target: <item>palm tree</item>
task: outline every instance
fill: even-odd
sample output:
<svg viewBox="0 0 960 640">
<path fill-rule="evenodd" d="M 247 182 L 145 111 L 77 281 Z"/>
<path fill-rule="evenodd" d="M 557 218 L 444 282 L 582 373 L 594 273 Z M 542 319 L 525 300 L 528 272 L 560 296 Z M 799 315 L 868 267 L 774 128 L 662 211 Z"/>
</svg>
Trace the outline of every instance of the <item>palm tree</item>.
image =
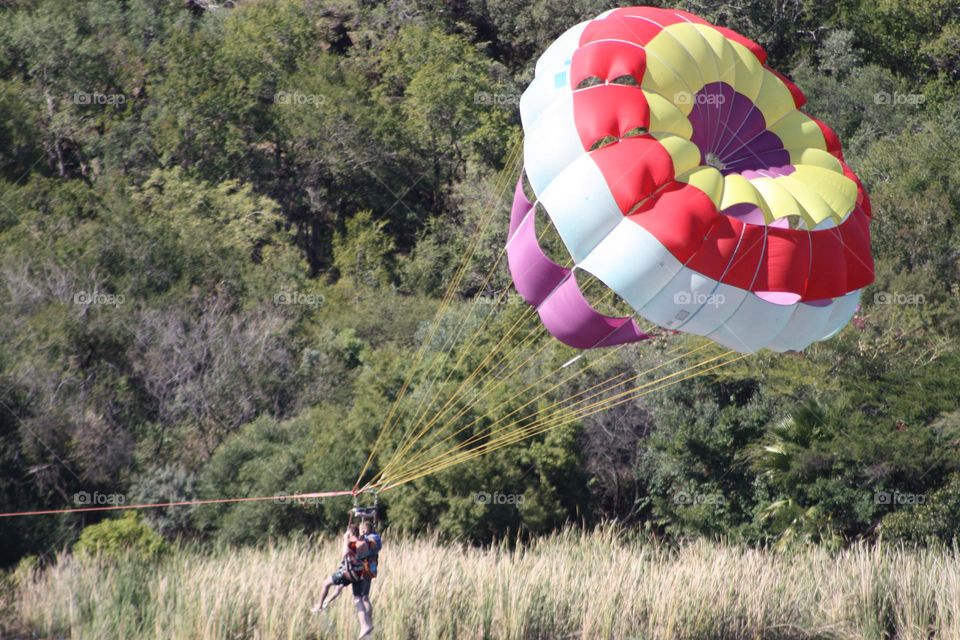
<svg viewBox="0 0 960 640">
<path fill-rule="evenodd" d="M 745 449 L 744 458 L 748 465 L 784 496 L 768 505 L 759 513 L 760 520 L 779 531 L 777 546 L 784 547 L 799 541 L 819 542 L 840 540 L 829 514 L 817 505 L 807 506 L 804 502 L 799 475 L 803 473 L 804 462 L 816 456 L 812 449 L 817 442 L 830 439 L 833 435 L 827 413 L 816 401 L 809 400 L 786 417 L 773 424 L 762 439 Z"/>
</svg>

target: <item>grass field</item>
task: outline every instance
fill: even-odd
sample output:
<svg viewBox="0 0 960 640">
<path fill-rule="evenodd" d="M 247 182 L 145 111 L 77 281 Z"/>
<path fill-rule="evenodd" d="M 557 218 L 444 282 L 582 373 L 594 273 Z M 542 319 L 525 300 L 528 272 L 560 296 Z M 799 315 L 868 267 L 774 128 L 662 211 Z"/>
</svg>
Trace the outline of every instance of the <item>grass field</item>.
<svg viewBox="0 0 960 640">
<path fill-rule="evenodd" d="M 624 542 L 612 529 L 591 534 L 563 533 L 520 550 L 446 546 L 429 539 L 389 539 L 381 557 L 381 573 L 372 591 L 377 639 L 435 639 L 632 638 L 645 640 L 850 638 L 927 640 L 960 638 L 960 554 L 955 550 L 919 550 L 858 546 L 836 554 L 815 548 L 786 554 L 698 542 L 672 550 L 646 542 Z M 8 576 L 6 636 L 40 638 L 351 638 L 358 627 L 348 592 L 326 613 L 315 617 L 308 612 L 323 579 L 337 564 L 335 540 L 320 543 L 286 542 L 256 549 L 172 553 L 156 563 L 77 560 L 65 556 L 49 569 Z"/>
</svg>

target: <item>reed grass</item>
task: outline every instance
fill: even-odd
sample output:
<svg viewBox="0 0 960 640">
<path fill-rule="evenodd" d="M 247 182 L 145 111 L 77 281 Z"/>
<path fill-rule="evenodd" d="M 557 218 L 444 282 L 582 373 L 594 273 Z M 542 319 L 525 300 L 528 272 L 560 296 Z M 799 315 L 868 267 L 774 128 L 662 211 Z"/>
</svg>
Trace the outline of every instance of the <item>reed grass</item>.
<svg viewBox="0 0 960 640">
<path fill-rule="evenodd" d="M 786 553 L 697 541 L 674 548 L 626 538 L 615 527 L 588 533 L 565 531 L 520 548 L 445 545 L 432 538 L 385 538 L 380 574 L 372 589 L 377 639 L 517 639 L 754 640 L 837 639 L 908 640 L 960 639 L 960 558 L 956 549 L 909 549 L 879 545 L 853 547 L 836 553 L 812 547 Z M 337 541 L 292 540 L 256 548 L 201 550 L 182 549 L 152 563 L 133 560 L 82 559 L 63 554 L 54 565 L 16 579 L 10 607 L 19 633 L 41 638 L 286 639 L 354 638 L 358 628 L 349 590 L 325 613 L 313 616 L 309 611 L 323 580 L 337 565 Z"/>
</svg>

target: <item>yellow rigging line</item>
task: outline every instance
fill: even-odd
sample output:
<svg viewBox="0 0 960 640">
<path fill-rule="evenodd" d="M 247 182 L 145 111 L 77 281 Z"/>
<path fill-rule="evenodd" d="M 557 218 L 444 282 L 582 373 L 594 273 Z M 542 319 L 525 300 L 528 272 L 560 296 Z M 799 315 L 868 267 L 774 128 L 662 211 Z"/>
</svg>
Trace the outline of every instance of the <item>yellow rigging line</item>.
<svg viewBox="0 0 960 640">
<path fill-rule="evenodd" d="M 428 396 L 424 395 L 414 413 L 415 419 L 406 432 L 399 448 L 404 447 L 409 436 L 417 430 L 440 394 L 439 390 L 429 397 L 429 403 L 424 404 Z M 486 324 L 492 314 L 487 314 L 480 322 L 473 332 L 468 343 L 460 348 L 461 356 L 450 370 L 444 382 L 440 386 L 441 390 L 449 381 L 453 374 L 469 354 L 474 343 L 481 334 L 481 330 Z M 507 248 L 505 243 L 488 271 L 473 300 L 475 304 L 491 281 Z M 456 343 L 456 339 L 466 324 L 466 318 L 458 324 L 454 338 L 443 354 L 439 354 L 431 363 L 428 372 L 433 369 L 434 363 L 440 362 L 440 356 L 446 356 L 452 351 Z M 507 287 L 501 291 L 493 302 L 493 306 L 498 305 L 511 289 Z M 548 225 L 541 232 L 537 240 L 542 240 L 549 229 Z M 435 387 L 439 371 L 429 385 L 429 387 Z M 524 310 L 524 317 L 533 308 Z M 494 354 L 500 346 L 501 342 L 494 349 Z"/>
<path fill-rule="evenodd" d="M 461 354 L 455 365 L 451 369 L 440 387 L 436 389 L 436 383 L 440 374 L 439 370 L 427 386 L 437 390 L 431 395 L 423 395 L 414 413 L 415 418 L 411 426 L 406 429 L 397 451 L 410 449 L 408 444 L 413 444 L 428 431 L 429 425 L 421 428 L 420 426 L 439 397 L 443 387 L 449 382 L 453 375 L 469 354 L 473 345 L 481 334 L 481 330 L 493 314 L 486 314 L 474 330 L 467 345 L 460 347 Z M 487 273 L 473 300 L 475 304 L 492 279 L 507 248 L 505 244 L 501 249 Z M 445 350 L 433 359 L 427 369 L 427 375 L 441 359 L 452 351 L 460 334 L 467 323 L 466 318 L 459 322 L 453 339 Z M 492 304 L 497 306 L 510 291 L 509 287 L 502 290 Z M 496 355 L 506 340 L 501 340 L 491 351 L 490 356 Z M 459 388 L 448 400 L 445 407 L 458 398 Z M 550 230 L 546 226 L 541 232 L 538 239 L 542 240 L 543 236 Z M 517 322 L 521 322 L 532 308 L 527 308 Z M 484 360 L 472 373 L 478 373 L 485 362 Z M 399 454 L 395 453 L 388 462 L 388 467 Z M 539 331 L 541 327 L 536 327 L 531 331 Z M 382 471 L 377 475 L 383 475 Z"/>
<path fill-rule="evenodd" d="M 376 482 L 395 468 L 402 458 L 429 430 L 446 412 L 447 408 L 457 399 L 463 386 L 467 381 L 466 379 L 436 415 L 420 431 L 414 439 L 396 451 L 381 471 L 371 480 L 371 484 Z M 435 429 L 428 441 L 437 437 L 447 428 L 452 425 L 473 406 L 501 385 L 547 347 L 550 343 L 545 343 L 538 350 L 504 377 L 497 380 L 495 384 L 486 388 L 471 401 L 463 406 L 456 415 L 446 421 L 439 429 Z M 542 332 L 544 328 L 541 323 L 518 345 L 512 348 L 508 355 L 501 359 L 497 366 L 507 359 L 514 352 L 524 348 L 531 338 Z M 511 401 L 562 369 L 566 365 L 561 365 L 554 370 L 541 377 L 539 381 L 528 386 L 505 401 L 501 405 Z M 589 365 L 592 366 L 601 361 L 609 354 L 618 350 L 625 345 L 620 345 Z M 600 302 L 613 295 L 612 290 L 607 290 Z M 480 370 L 482 363 L 471 374 L 470 378 Z M 471 390 L 477 385 L 471 385 Z M 498 345 L 495 349 L 500 349 Z"/>
<path fill-rule="evenodd" d="M 411 425 L 406 429 L 400 443 L 399 448 L 403 448 L 411 437 L 417 430 L 447 383 L 469 354 L 470 348 L 479 336 L 482 328 L 492 314 L 487 314 L 475 329 L 467 345 L 461 349 L 460 356 L 438 389 L 430 396 L 425 394 L 420 400 L 414 413 L 415 418 Z M 426 371 L 426 376 L 430 376 L 430 371 L 439 363 L 446 359 L 456 346 L 456 342 L 467 323 L 465 318 L 458 323 L 453 338 L 445 349 L 431 360 Z M 501 259 L 506 251 L 505 246 L 497 256 L 473 300 L 475 305 L 492 278 Z M 436 384 L 440 374 L 439 368 L 426 388 L 436 388 Z M 496 355 L 502 345 L 507 341 L 505 337 L 487 356 L 492 357 Z M 526 308 L 521 316 L 514 325 L 519 326 L 530 310 Z M 510 289 L 504 289 L 495 301 L 496 305 Z"/>
<path fill-rule="evenodd" d="M 418 470 L 379 487 L 380 492 L 391 489 L 472 459 L 556 428 L 637 399 L 687 380 L 695 378 L 744 358 L 751 354 L 742 354 L 737 357 L 642 392 L 637 391 L 649 385 L 643 385 L 617 395 L 612 402 L 604 401 L 583 407 L 576 412 L 561 416 L 559 412 L 542 421 L 538 421 L 513 433 L 488 442 L 431 466 Z M 712 360 L 734 353 L 730 350 Z M 653 382 L 662 384 L 669 376 Z M 706 361 L 694 366 L 701 366 L 710 361 Z"/>
<path fill-rule="evenodd" d="M 418 465 L 409 464 L 403 473 L 407 474 L 429 468 L 430 464 L 443 463 L 441 456 L 459 456 L 472 445 L 488 439 L 496 435 L 501 438 L 507 436 L 508 432 L 522 430 L 523 421 L 528 420 L 532 416 L 524 416 L 496 429 L 493 428 L 509 416 L 504 417 L 462 442 L 457 444 L 447 451 Z M 616 387 L 629 383 L 633 378 L 611 383 L 614 380 L 626 374 L 624 373 L 598 383 L 570 397 L 559 400 L 546 407 L 540 412 L 557 410 L 541 420 L 568 412 L 576 407 L 605 394 Z M 647 382 L 646 386 L 656 384 L 667 377 Z M 683 371 L 689 370 L 701 366 L 701 362 Z M 575 402 L 569 401 L 581 396 L 585 396 Z"/>
<path fill-rule="evenodd" d="M 526 394 L 529 390 L 538 386 L 563 368 L 563 365 L 546 373 L 509 397 L 499 402 L 491 411 L 495 411 L 507 405 Z M 487 428 L 491 428 L 510 417 L 583 372 L 575 371 L 543 392 L 499 419 Z M 408 466 L 434 449 L 467 430 L 479 422 L 483 416 L 478 416 L 472 421 L 433 445 L 417 454 L 409 461 Z M 624 382 L 628 382 L 656 370 L 703 348 L 708 345 L 703 345 L 699 347 L 640 373 Z M 627 371 L 611 376 L 576 394 L 572 398 L 589 392 L 596 388 L 608 383 L 627 374 Z M 588 364 L 586 368 L 594 366 L 627 345 L 619 345 Z M 466 407 L 445 424 L 444 427 L 454 424 L 470 407 Z M 676 347 L 666 352 L 666 356 L 675 352 L 682 347 Z M 537 355 L 549 342 L 529 357 L 528 361 Z M 555 401 L 554 406 L 570 399 L 566 398 Z M 509 376 L 498 381 L 497 386 L 508 380 Z M 440 428 L 434 438 L 444 431 Z M 460 445 L 466 445 L 470 441 L 466 441 Z M 490 388 L 487 393 L 492 392 Z"/>
<path fill-rule="evenodd" d="M 454 416 L 450 417 L 440 428 L 429 431 L 430 435 L 425 442 L 429 442 L 439 436 L 446 428 L 454 423 L 468 411 L 496 388 L 518 372 L 544 350 L 550 346 L 549 341 L 545 341 L 538 349 L 510 371 L 501 377 L 491 373 L 496 381 L 495 385 L 490 385 L 480 391 L 471 401 L 464 404 Z M 528 343 L 536 339 L 544 331 L 542 326 L 530 336 L 504 356 L 498 366 L 510 358 L 514 351 L 519 351 L 527 347 Z M 421 437 L 425 436 L 429 428 L 447 411 L 442 411 L 435 415 L 430 424 L 424 427 Z M 395 459 L 399 460 L 403 454 L 409 451 L 412 447 L 408 447 L 404 452 L 397 452 Z M 458 398 L 455 394 L 448 402 L 449 405 Z M 389 469 L 385 466 L 380 475 L 388 473 Z M 463 393 L 473 391 L 472 387 Z"/>
<path fill-rule="evenodd" d="M 478 246 L 484 229 L 492 214 L 497 201 L 501 198 L 505 185 L 509 185 L 512 170 L 522 154 L 522 143 L 518 137 L 509 154 L 493 197 L 475 230 L 469 247 L 453 279 L 449 285 L 434 317 L 427 335 L 417 352 L 407 377 L 388 411 L 374 444 L 357 478 L 357 486 L 373 460 L 387 433 L 395 424 L 394 417 L 429 344 L 440 325 L 440 321 L 454 296 L 470 261 Z"/>
<path fill-rule="evenodd" d="M 432 420 L 426 425 L 418 429 L 435 401 L 460 365 L 469 351 L 467 347 L 463 347 L 461 357 L 454 365 L 426 407 L 423 399 L 419 404 L 415 413 L 416 418 L 406 432 L 393 457 L 400 455 L 416 442 L 429 427 L 433 424 Z M 444 408 L 448 406 L 452 400 L 456 399 L 463 386 L 469 382 L 483 367 L 490 360 L 497 355 L 502 345 L 506 343 L 520 327 L 527 318 L 532 307 L 523 311 L 521 315 L 494 347 L 490 349 L 481 362 L 460 385 L 457 390 L 453 393 Z M 477 327 L 478 334 L 481 327 Z"/>
<path fill-rule="evenodd" d="M 607 385 L 605 388 L 578 402 L 591 399 L 612 389 L 629 383 L 705 348 L 711 345 L 708 342 L 687 352 L 634 375 L 622 381 L 610 385 L 611 381 L 626 375 L 626 371 L 604 380 L 572 396 L 558 400 L 543 410 L 548 411 L 565 403 L 569 403 L 571 399 L 586 395 L 598 388 Z M 495 421 L 480 432 L 471 436 L 451 449 L 453 451 L 464 448 L 482 439 L 507 430 L 518 425 L 517 420 L 497 429 L 493 428 L 521 411 L 582 372 L 575 372 Z M 427 453 L 477 423 L 482 418 L 478 417 L 426 451 L 417 455 L 414 460 L 421 458 Z M 637 388 L 651 385 L 703 365 L 711 360 L 707 360 L 677 372 L 649 382 Z M 524 394 L 526 389 L 501 403 L 501 406 Z M 412 467 L 413 461 L 401 470 L 405 473 L 418 467 Z M 601 359 L 608 356 L 617 350 L 611 350 L 603 355 Z M 378 477 L 379 482 L 386 482 L 385 478 Z M 538 385 L 539 380 L 528 386 Z M 577 404 L 573 402 L 568 408 Z M 676 347 L 671 352 L 677 351 Z"/>
<path fill-rule="evenodd" d="M 475 387 L 476 383 L 464 391 L 463 387 L 477 375 L 489 358 L 497 353 L 501 344 L 512 336 L 521 321 L 526 319 L 526 310 L 524 314 L 484 359 L 461 383 L 437 413 L 410 439 L 402 443 L 389 459 L 387 463 L 377 475 L 379 477 L 389 472 L 403 457 L 408 452 L 428 433 L 437 434 L 435 429 L 432 433 L 429 429 L 446 413 L 456 400 L 461 399 L 463 395 Z M 509 360 L 513 353 L 523 349 L 543 331 L 542 324 L 532 331 L 517 345 L 501 357 L 494 367 L 496 369 Z M 458 416 L 463 414 L 474 404 L 485 396 L 481 395 L 475 398 L 461 409 Z M 530 356 L 526 361 L 514 369 L 508 376 L 514 373 L 534 356 Z M 550 345 L 545 340 L 543 345 L 534 355 Z M 478 382 L 485 380 L 485 376 L 480 378 Z M 444 384 L 449 380 L 449 375 Z"/>
</svg>

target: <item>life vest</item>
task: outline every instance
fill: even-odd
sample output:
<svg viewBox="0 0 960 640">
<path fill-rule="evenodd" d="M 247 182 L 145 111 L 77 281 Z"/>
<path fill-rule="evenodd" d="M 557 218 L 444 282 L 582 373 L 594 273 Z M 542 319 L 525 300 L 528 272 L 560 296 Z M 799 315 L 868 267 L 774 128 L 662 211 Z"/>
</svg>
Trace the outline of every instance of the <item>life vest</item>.
<svg viewBox="0 0 960 640">
<path fill-rule="evenodd" d="M 377 568 L 378 554 L 382 547 L 382 540 L 378 533 L 373 532 L 364 536 L 364 540 L 367 544 L 367 550 L 356 553 L 356 561 L 355 570 L 361 579 L 368 578 L 375 578 L 377 575 Z"/>
</svg>

